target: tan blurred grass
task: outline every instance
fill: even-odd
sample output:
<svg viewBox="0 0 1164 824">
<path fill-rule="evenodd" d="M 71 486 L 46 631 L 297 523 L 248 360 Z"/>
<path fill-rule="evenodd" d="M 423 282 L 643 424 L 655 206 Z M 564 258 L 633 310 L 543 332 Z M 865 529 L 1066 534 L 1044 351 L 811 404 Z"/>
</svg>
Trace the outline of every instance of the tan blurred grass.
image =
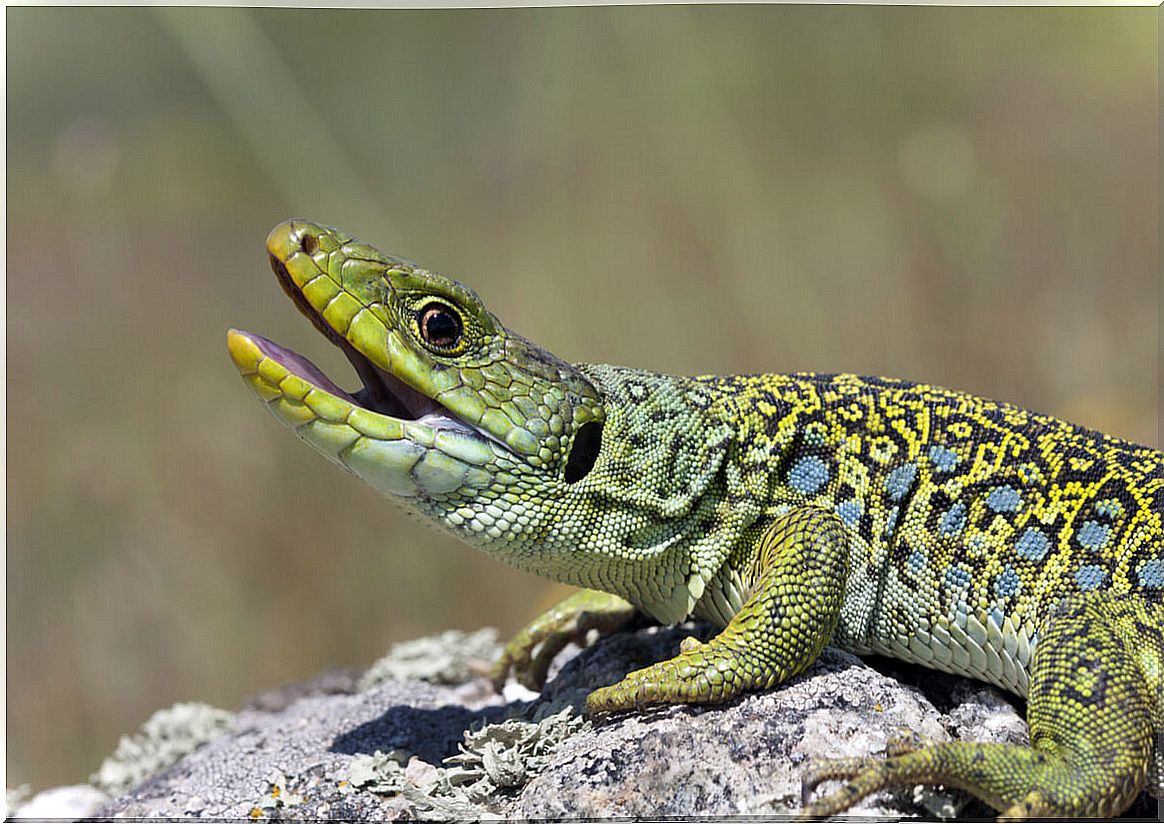
<svg viewBox="0 0 1164 824">
<path fill-rule="evenodd" d="M 338 664 L 370 662 L 391 641 L 450 626 L 517 628 L 549 586 L 431 533 L 301 446 L 254 405 L 224 355 L 223 330 L 235 324 L 278 338 L 342 377 L 349 369 L 298 316 L 267 272 L 261 243 L 270 224 L 296 213 L 331 223 L 471 283 L 507 323 L 565 357 L 689 373 L 819 370 L 900 375 L 999 397 L 1159 447 L 1157 90 L 1154 17 L 1149 9 L 954 9 L 747 6 L 372 12 L 11 8 L 8 14 L 8 784 L 80 781 L 151 710 L 185 698 L 232 706 L 249 693 Z M 213 43 L 213 65 L 190 61 L 188 44 Z"/>
</svg>

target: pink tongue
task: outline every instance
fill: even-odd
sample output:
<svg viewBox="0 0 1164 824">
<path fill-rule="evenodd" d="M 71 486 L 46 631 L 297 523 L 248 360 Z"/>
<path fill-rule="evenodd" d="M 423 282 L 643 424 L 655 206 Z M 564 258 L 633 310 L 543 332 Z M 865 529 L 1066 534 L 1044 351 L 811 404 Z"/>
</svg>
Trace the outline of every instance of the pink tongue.
<svg viewBox="0 0 1164 824">
<path fill-rule="evenodd" d="M 355 405 L 361 404 L 348 393 L 337 386 L 311 361 L 295 352 L 257 334 L 248 333 L 257 344 L 264 355 L 273 359 L 293 373 L 314 385 Z"/>
</svg>

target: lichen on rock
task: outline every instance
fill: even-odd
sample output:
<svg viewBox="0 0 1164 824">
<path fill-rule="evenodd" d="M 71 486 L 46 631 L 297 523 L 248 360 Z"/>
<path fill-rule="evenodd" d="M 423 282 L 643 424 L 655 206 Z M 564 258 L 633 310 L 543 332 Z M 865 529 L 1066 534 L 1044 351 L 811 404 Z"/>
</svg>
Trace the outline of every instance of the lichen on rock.
<svg viewBox="0 0 1164 824">
<path fill-rule="evenodd" d="M 178 703 L 157 712 L 146 721 L 135 734 L 122 736 L 114 753 L 106 758 L 98 770 L 90 779 L 93 785 L 112 796 L 117 796 L 149 777 L 174 764 L 210 741 L 230 731 L 234 721 L 234 714 L 202 703 Z"/>
<path fill-rule="evenodd" d="M 456 685 L 466 683 L 479 674 L 475 669 L 481 669 L 499 656 L 501 649 L 496 629 L 486 628 L 470 633 L 451 629 L 440 634 L 395 644 L 386 655 L 374 663 L 359 680 L 358 688 L 365 691 L 388 681 L 418 680 L 441 685 Z"/>
<path fill-rule="evenodd" d="M 458 753 L 445 759 L 446 767 L 435 767 L 401 750 L 356 756 L 349 770 L 348 784 L 354 788 L 384 794 L 400 793 L 408 800 L 411 812 L 419 818 L 480 818 L 503 817 L 500 805 L 549 764 L 553 754 L 566 739 L 590 728 L 591 724 L 571 706 L 550 714 L 535 712 L 534 721 L 514 718 L 466 732 Z"/>
<path fill-rule="evenodd" d="M 31 788 L 29 784 L 24 784 L 18 787 L 5 789 L 5 796 L 4 819 L 6 819 L 15 814 L 15 811 L 31 797 Z"/>
<path fill-rule="evenodd" d="M 455 686 L 416 680 L 392 680 L 359 692 L 311 692 L 292 702 L 248 706 L 239 712 L 233 731 L 152 776 L 98 810 L 93 817 L 260 819 L 376 821 L 396 820 L 682 818 L 786 815 L 800 808 L 800 775 L 815 758 L 878 756 L 902 726 L 934 740 L 1006 740 L 1022 733 L 1023 725 L 1012 705 L 993 688 L 895 663 L 890 677 L 884 660 L 867 663 L 831 647 L 805 673 L 771 690 L 751 693 L 721 705 L 659 707 L 588 722 L 577 713 L 590 689 L 619 680 L 627 671 L 674 655 L 691 627 L 643 629 L 611 636 L 584 650 L 566 650 L 541 696 L 511 700 L 493 693 L 484 677 Z M 982 817 L 990 811 L 949 791 L 902 789 L 865 798 L 853 813 L 895 818 L 952 813 Z M 430 650 L 450 642 L 447 637 L 427 640 Z"/>
</svg>

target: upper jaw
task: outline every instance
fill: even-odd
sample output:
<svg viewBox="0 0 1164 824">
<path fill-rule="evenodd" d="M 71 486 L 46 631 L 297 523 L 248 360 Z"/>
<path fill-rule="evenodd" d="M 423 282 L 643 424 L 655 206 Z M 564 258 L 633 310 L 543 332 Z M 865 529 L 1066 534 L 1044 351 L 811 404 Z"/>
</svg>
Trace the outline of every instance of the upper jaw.
<svg viewBox="0 0 1164 824">
<path fill-rule="evenodd" d="M 329 276 L 313 258 L 321 251 L 319 236 L 326 234 L 335 238 L 342 244 L 351 241 L 334 230 L 297 220 L 290 220 L 276 226 L 268 236 L 267 248 L 270 265 L 281 287 L 296 306 L 326 338 L 339 348 L 354 368 L 362 383 L 362 388 L 353 393 L 344 392 L 308 359 L 267 339 L 256 336 L 256 342 L 268 357 L 273 357 L 299 376 L 347 401 L 379 414 L 403 420 L 417 420 L 427 417 L 452 417 L 450 412 L 434 400 L 410 387 L 390 372 L 376 365 L 332 326 L 317 307 L 306 296 L 302 286 L 319 278 Z M 289 269 L 288 262 L 293 256 L 297 258 L 295 277 Z"/>
</svg>

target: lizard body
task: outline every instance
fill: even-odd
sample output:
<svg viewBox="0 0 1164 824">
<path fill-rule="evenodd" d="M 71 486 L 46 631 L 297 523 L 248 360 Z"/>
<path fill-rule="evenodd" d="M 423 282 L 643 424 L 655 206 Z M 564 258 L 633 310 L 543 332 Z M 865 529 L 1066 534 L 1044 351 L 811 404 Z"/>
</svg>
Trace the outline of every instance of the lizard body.
<svg viewBox="0 0 1164 824">
<path fill-rule="evenodd" d="M 321 332 L 345 351 L 365 384 L 355 395 L 343 392 L 306 359 L 256 335 L 231 330 L 228 343 L 237 367 L 271 412 L 309 444 L 428 521 L 520 568 L 587 589 L 513 639 L 495 673 L 501 681 L 512 666 L 523 682 L 540 687 L 553 654 L 591 626 L 612 632 L 638 610 L 665 624 L 701 616 L 724 630 L 706 644 L 685 641 L 680 654 L 590 694 L 590 712 L 620 711 L 651 703 L 720 701 L 783 681 L 808 667 L 828 642 L 858 653 L 874 652 L 990 682 L 1028 699 L 1033 746 L 896 743 L 886 760 L 823 764 L 806 775 L 805 815 L 841 812 L 864 795 L 891 784 L 944 783 L 964 787 L 1010 816 L 1111 814 L 1127 807 L 1143 787 L 1161 794 L 1159 733 L 1164 729 L 1164 456 L 1155 450 L 973 395 L 891 379 L 817 374 L 681 377 L 605 365 L 567 364 L 504 327 L 468 288 L 321 226 L 290 220 L 272 230 L 267 248 L 281 285 Z M 851 779 L 843 789 L 809 804 L 813 786 L 832 778 Z"/>
</svg>

